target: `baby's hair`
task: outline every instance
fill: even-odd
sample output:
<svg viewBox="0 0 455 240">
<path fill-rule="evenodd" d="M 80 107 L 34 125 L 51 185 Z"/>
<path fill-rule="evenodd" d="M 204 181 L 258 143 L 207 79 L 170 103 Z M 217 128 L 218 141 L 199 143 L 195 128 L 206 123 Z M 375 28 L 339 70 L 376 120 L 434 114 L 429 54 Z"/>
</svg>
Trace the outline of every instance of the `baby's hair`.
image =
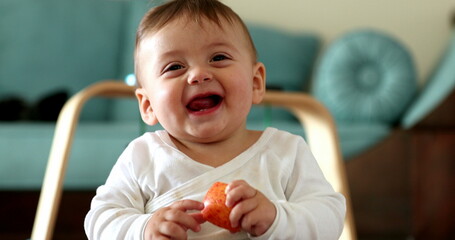
<svg viewBox="0 0 455 240">
<path fill-rule="evenodd" d="M 229 24 L 233 25 L 237 23 L 241 26 L 250 45 L 253 59 L 255 62 L 257 59 L 257 52 L 247 27 L 241 18 L 229 7 L 217 0 L 172 0 L 164 4 L 151 9 L 145 15 L 142 19 L 138 27 L 136 34 L 136 46 L 135 55 L 136 55 L 142 41 L 148 34 L 158 31 L 171 21 L 178 18 L 185 17 L 198 23 L 202 24 L 203 20 L 207 19 L 215 23 L 222 28 L 221 19 L 226 20 Z M 137 64 L 135 64 L 136 71 L 137 73 Z"/>
</svg>

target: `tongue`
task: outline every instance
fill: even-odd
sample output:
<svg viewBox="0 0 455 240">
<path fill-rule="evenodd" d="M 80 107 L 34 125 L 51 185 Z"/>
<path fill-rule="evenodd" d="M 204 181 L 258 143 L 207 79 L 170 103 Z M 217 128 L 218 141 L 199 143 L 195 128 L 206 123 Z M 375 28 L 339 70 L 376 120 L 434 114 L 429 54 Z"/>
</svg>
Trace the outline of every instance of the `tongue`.
<svg viewBox="0 0 455 240">
<path fill-rule="evenodd" d="M 193 111 L 200 111 L 214 107 L 216 105 L 216 101 L 212 98 L 208 97 L 204 98 L 199 98 L 192 101 L 188 106 L 189 109 Z"/>
</svg>

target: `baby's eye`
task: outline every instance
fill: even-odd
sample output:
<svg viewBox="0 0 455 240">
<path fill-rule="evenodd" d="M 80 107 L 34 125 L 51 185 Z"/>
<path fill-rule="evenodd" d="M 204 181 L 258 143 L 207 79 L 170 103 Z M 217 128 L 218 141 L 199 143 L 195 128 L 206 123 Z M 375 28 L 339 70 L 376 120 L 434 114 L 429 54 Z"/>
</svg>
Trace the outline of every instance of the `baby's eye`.
<svg viewBox="0 0 455 240">
<path fill-rule="evenodd" d="M 173 71 L 179 70 L 184 68 L 184 66 L 179 64 L 173 64 L 169 66 L 164 69 L 164 72 Z"/>
<path fill-rule="evenodd" d="M 229 59 L 226 55 L 220 54 L 218 54 L 214 56 L 211 60 L 211 61 L 216 62 L 216 61 L 220 61 L 224 60 Z"/>
</svg>

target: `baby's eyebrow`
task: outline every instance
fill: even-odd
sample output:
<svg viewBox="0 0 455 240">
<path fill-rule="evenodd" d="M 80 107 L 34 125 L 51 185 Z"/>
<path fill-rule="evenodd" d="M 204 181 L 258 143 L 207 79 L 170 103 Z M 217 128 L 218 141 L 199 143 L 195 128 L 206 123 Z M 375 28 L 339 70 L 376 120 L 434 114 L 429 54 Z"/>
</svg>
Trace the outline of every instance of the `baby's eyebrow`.
<svg viewBox="0 0 455 240">
<path fill-rule="evenodd" d="M 183 52 L 184 51 L 180 50 L 172 49 L 174 50 L 164 51 L 159 54 L 159 57 L 160 59 L 165 58 L 170 58 L 176 55 L 182 54 Z"/>
<path fill-rule="evenodd" d="M 225 47 L 226 47 L 237 52 L 239 52 L 239 51 L 235 46 L 235 45 L 229 43 L 223 42 L 215 42 L 210 44 L 206 47 L 210 48 Z"/>
<path fill-rule="evenodd" d="M 211 46 L 215 46 L 213 47 L 220 46 L 230 46 L 232 45 L 225 42 L 221 41 L 217 42 L 213 42 L 208 45 Z"/>
</svg>

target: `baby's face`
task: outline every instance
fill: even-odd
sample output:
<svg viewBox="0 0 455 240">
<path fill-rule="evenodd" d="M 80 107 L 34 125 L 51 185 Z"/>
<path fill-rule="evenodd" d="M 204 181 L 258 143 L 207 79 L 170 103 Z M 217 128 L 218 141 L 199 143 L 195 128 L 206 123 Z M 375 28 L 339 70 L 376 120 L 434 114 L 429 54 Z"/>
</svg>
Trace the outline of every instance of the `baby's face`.
<svg viewBox="0 0 455 240">
<path fill-rule="evenodd" d="M 179 140 L 197 142 L 208 142 L 217 141 L 231 136 L 245 129 L 246 118 L 252 104 L 260 102 L 264 91 L 265 68 L 261 63 L 256 63 L 251 54 L 251 48 L 244 33 L 238 24 L 229 24 L 223 19 L 221 28 L 216 24 L 208 20 L 203 20 L 202 25 L 191 20 L 183 19 L 177 19 L 169 23 L 163 28 L 147 36 L 140 45 L 136 59 L 140 69 L 138 73 L 143 88 L 138 90 L 142 116 L 147 115 L 150 121 L 146 122 L 152 124 L 158 121 L 171 135 Z"/>
</svg>

